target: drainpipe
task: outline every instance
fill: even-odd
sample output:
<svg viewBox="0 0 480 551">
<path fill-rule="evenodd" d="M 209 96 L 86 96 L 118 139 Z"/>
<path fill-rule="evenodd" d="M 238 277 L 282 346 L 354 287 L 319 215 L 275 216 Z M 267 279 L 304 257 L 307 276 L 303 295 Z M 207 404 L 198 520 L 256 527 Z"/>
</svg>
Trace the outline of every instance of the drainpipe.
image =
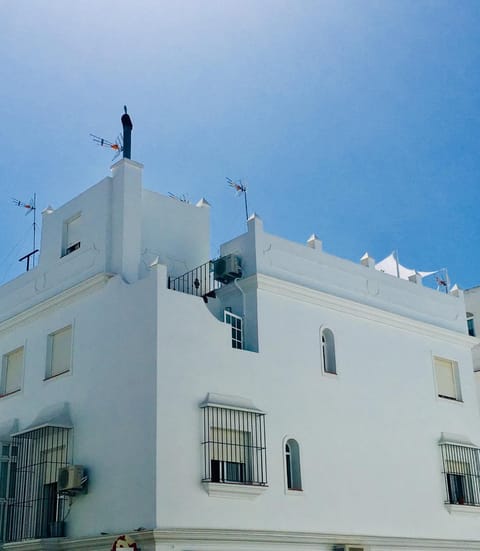
<svg viewBox="0 0 480 551">
<path fill-rule="evenodd" d="M 242 329 L 243 333 L 243 344 L 245 344 L 246 328 L 246 297 L 245 293 L 242 289 L 238 283 L 238 282 L 240 278 L 235 278 L 233 282 L 234 284 L 241 293 L 242 294 L 243 310 L 243 325 Z"/>
</svg>

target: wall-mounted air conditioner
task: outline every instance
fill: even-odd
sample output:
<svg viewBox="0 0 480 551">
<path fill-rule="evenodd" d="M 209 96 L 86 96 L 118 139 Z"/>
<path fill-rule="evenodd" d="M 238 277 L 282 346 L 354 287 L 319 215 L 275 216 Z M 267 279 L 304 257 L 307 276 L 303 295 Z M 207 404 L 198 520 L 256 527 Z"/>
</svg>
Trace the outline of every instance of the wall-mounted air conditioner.
<svg viewBox="0 0 480 551">
<path fill-rule="evenodd" d="M 60 468 L 58 472 L 57 483 L 57 488 L 58 492 L 81 491 L 83 488 L 85 480 L 85 475 L 83 466 L 77 465 L 68 465 L 68 466 Z"/>
<path fill-rule="evenodd" d="M 242 277 L 242 271 L 239 257 L 233 254 L 230 254 L 225 256 L 218 259 L 214 260 L 214 279 L 222 283 L 227 284 L 237 278 Z"/>
</svg>

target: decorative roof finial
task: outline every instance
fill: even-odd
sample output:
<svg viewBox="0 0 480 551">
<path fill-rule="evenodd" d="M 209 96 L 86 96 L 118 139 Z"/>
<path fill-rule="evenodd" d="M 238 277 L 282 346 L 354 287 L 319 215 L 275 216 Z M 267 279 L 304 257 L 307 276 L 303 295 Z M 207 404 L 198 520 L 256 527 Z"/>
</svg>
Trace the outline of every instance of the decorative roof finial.
<svg viewBox="0 0 480 551">
<path fill-rule="evenodd" d="M 133 128 L 133 124 L 130 117 L 127 112 L 127 107 L 128 106 L 124 105 L 124 113 L 121 118 L 123 129 L 123 158 L 131 159 L 131 133 Z"/>
</svg>

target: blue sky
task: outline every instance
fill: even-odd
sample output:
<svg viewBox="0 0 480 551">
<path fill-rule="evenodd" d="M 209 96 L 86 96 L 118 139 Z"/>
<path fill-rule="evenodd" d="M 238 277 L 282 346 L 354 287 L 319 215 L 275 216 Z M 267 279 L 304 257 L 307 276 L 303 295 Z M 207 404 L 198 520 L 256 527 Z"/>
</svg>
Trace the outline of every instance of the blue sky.
<svg viewBox="0 0 480 551">
<path fill-rule="evenodd" d="M 0 283 L 22 271 L 17 259 L 31 249 L 30 219 L 10 202 L 10 196 L 27 201 L 36 191 L 39 210 L 50 204 L 55 208 L 109 174 L 112 155 L 91 143 L 89 132 L 114 139 L 121 130 L 120 117 L 125 102 L 134 123 L 132 157 L 145 165 L 144 186 L 160 192 L 187 196 L 193 203 L 203 196 L 212 204 L 212 254 L 216 255 L 220 244 L 245 230 L 243 203 L 227 186 L 225 176 L 247 181 L 249 206 L 263 218 L 266 231 L 303 243 L 314 231 L 324 243 L 325 251 L 357 262 L 366 250 L 379 261 L 397 248 L 403 265 L 425 271 L 447 266 L 451 280 L 464 288 L 480 285 L 480 69 L 480 1 L 378 0 L 350 1 L 269 0 L 177 1 L 149 0 L 126 1 L 0 0 L 0 192 Z"/>
</svg>

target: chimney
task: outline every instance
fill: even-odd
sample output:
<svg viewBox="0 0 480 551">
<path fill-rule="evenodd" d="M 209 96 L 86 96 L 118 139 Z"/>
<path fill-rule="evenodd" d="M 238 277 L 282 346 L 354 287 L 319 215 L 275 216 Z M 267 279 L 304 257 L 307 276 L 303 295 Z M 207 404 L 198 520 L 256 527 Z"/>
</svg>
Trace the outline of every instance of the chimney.
<svg viewBox="0 0 480 551">
<path fill-rule="evenodd" d="M 123 158 L 131 159 L 131 133 L 133 128 L 133 124 L 130 117 L 127 113 L 127 108 L 128 107 L 124 106 L 125 113 L 122 115 L 121 120 L 123 128 Z"/>
</svg>

